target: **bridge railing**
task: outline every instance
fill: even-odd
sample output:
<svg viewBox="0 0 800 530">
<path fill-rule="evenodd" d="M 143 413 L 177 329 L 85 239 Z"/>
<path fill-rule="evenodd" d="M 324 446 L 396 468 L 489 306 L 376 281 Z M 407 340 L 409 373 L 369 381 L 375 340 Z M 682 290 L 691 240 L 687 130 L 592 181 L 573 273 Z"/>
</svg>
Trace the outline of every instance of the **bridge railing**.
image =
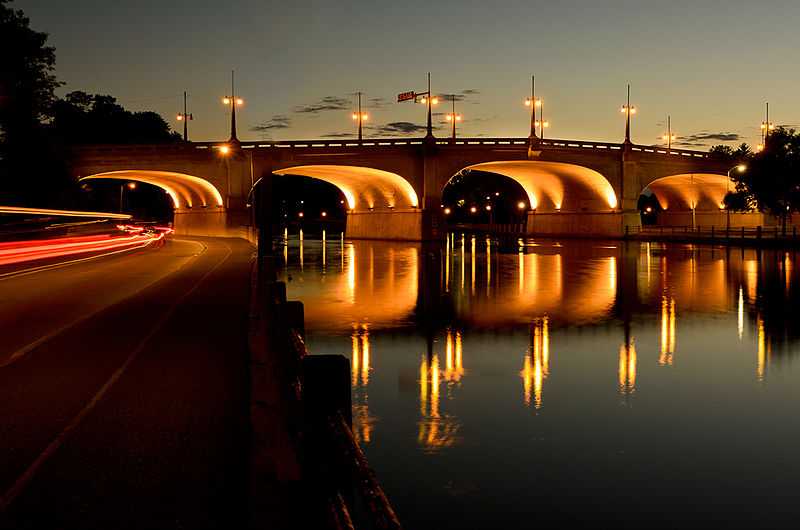
<svg viewBox="0 0 800 530">
<path fill-rule="evenodd" d="M 638 227 L 626 227 L 625 236 L 642 237 L 656 237 L 666 239 L 682 239 L 686 238 L 695 239 L 722 240 L 753 240 L 798 241 L 797 226 L 754 226 L 750 227 L 700 226 L 673 226 L 647 225 Z"/>
<path fill-rule="evenodd" d="M 426 141 L 422 138 L 396 138 L 394 139 L 369 139 L 360 141 L 353 139 L 284 140 L 267 141 L 241 142 L 241 147 L 245 149 L 297 149 L 320 148 L 365 148 L 422 146 Z M 188 144 L 181 143 L 171 144 L 137 145 L 101 145 L 91 146 L 92 151 L 109 152 L 119 151 L 132 152 L 144 152 L 167 149 L 182 150 L 205 150 L 217 148 L 225 144 L 225 142 L 193 142 Z M 453 139 L 438 138 L 434 141 L 437 146 L 480 147 L 490 146 L 499 147 L 527 147 L 530 139 L 517 137 L 473 138 L 466 137 Z M 573 149 L 622 152 L 624 144 L 604 142 L 558 139 L 538 140 L 537 148 L 546 149 Z M 632 152 L 648 153 L 671 156 L 708 159 L 711 155 L 707 152 L 691 150 L 639 145 L 630 146 Z"/>
</svg>

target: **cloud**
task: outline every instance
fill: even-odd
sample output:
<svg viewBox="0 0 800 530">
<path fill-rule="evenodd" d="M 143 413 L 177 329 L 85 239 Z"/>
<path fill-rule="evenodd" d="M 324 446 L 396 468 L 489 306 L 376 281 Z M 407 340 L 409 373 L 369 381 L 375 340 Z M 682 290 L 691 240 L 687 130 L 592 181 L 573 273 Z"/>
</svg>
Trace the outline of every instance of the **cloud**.
<svg viewBox="0 0 800 530">
<path fill-rule="evenodd" d="M 454 98 L 456 102 L 462 102 L 470 96 L 478 95 L 481 92 L 477 89 L 466 89 L 456 93 L 444 93 L 439 95 L 440 100 L 444 102 L 448 102 L 453 101 Z"/>
<path fill-rule="evenodd" d="M 427 132 L 427 127 L 424 125 L 419 125 L 405 121 L 401 121 L 397 122 L 391 122 L 381 126 L 377 126 L 374 130 L 379 134 L 393 134 L 410 135 L 410 134 Z"/>
<path fill-rule="evenodd" d="M 355 138 L 356 136 L 357 135 L 352 132 L 331 132 L 333 133 L 328 133 L 321 136 L 323 138 Z"/>
<path fill-rule="evenodd" d="M 390 103 L 388 100 L 382 97 L 372 97 L 367 100 L 367 108 L 377 109 L 381 109 L 387 107 Z"/>
<path fill-rule="evenodd" d="M 677 141 L 673 143 L 677 145 L 694 146 L 705 146 L 717 142 L 736 142 L 742 140 L 741 134 L 730 132 L 715 132 L 701 131 L 700 133 L 684 136 L 678 136 Z"/>
<path fill-rule="evenodd" d="M 293 110 L 293 112 L 301 114 L 313 114 L 315 115 L 327 111 L 336 111 L 349 110 L 352 105 L 350 100 L 348 99 L 336 96 L 325 96 L 318 101 L 312 104 L 296 106 Z"/>
<path fill-rule="evenodd" d="M 278 129 L 287 129 L 291 127 L 291 119 L 285 115 L 275 115 L 271 118 L 251 128 L 252 131 L 261 132 L 267 132 Z"/>
</svg>

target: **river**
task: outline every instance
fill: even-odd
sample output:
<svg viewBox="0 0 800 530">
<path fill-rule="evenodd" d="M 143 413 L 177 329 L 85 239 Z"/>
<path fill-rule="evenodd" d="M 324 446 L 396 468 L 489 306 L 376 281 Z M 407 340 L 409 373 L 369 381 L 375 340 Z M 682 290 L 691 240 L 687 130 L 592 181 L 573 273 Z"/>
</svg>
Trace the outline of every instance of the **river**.
<svg viewBox="0 0 800 530">
<path fill-rule="evenodd" d="M 308 344 L 312 353 L 340 353 L 351 359 L 355 433 L 406 528 L 616 528 L 779 527 L 800 517 L 800 461 L 798 457 L 800 378 L 795 310 L 800 304 L 797 263 L 793 252 L 673 244 L 585 240 L 499 239 L 453 233 L 440 245 L 344 240 L 339 233 L 312 240 L 290 235 L 282 251 L 289 297 L 304 301 Z"/>
</svg>

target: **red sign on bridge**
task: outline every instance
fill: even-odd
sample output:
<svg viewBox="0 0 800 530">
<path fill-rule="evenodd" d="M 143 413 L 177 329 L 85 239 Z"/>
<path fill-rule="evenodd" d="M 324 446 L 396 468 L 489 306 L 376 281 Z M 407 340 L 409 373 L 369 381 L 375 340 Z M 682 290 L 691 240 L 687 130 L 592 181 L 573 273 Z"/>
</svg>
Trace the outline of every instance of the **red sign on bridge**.
<svg viewBox="0 0 800 530">
<path fill-rule="evenodd" d="M 397 103 L 415 99 L 417 94 L 413 91 L 408 91 L 410 92 L 405 92 L 398 94 L 397 99 Z"/>
</svg>

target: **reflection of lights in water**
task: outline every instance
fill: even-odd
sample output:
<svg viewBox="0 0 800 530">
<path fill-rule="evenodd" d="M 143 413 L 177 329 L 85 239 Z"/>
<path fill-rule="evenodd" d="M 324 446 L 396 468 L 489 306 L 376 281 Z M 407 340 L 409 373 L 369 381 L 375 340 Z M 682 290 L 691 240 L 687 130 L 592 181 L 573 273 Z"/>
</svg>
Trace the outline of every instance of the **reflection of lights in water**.
<svg viewBox="0 0 800 530">
<path fill-rule="evenodd" d="M 303 231 L 304 230 L 300 229 L 299 236 L 299 252 L 300 268 L 302 272 L 304 265 L 304 236 Z"/>
<path fill-rule="evenodd" d="M 345 254 L 344 249 L 344 234 L 342 231 L 340 234 L 340 248 L 341 270 L 343 273 L 345 265 L 344 258 Z"/>
<path fill-rule="evenodd" d="M 355 304 L 356 265 L 355 261 L 356 257 L 354 244 L 350 243 L 347 249 L 348 256 L 347 265 L 347 281 L 351 304 Z"/>
<path fill-rule="evenodd" d="M 426 451 L 433 451 L 452 446 L 457 442 L 457 435 L 460 425 L 454 417 L 440 411 L 440 390 L 442 374 L 448 384 L 456 384 L 464 374 L 460 331 L 455 333 L 448 329 L 446 340 L 446 356 L 444 373 L 440 373 L 439 359 L 438 354 L 434 352 L 429 356 L 423 355 L 420 364 L 419 382 L 420 386 L 420 412 L 421 418 L 419 423 L 418 442 L 425 447 Z"/>
<path fill-rule="evenodd" d="M 744 326 L 744 308 L 743 289 L 740 285 L 738 293 L 738 335 L 740 342 L 743 338 Z"/>
<path fill-rule="evenodd" d="M 445 356 L 445 366 L 444 379 L 449 383 L 456 383 L 460 382 L 464 372 L 463 366 L 462 343 L 461 331 L 452 332 L 449 328 L 446 333 Z"/>
<path fill-rule="evenodd" d="M 476 288 L 476 237 L 473 235 L 471 238 L 471 295 L 475 296 Z"/>
<path fill-rule="evenodd" d="M 486 293 L 488 298 L 490 296 L 491 274 L 491 241 L 488 236 L 486 239 Z"/>
<path fill-rule="evenodd" d="M 785 290 L 788 295 L 789 292 L 791 279 L 792 269 L 792 262 L 790 256 L 787 251 L 784 255 L 783 268 L 785 283 Z"/>
<path fill-rule="evenodd" d="M 607 265 L 608 288 L 611 293 L 615 293 L 617 285 L 617 278 L 616 259 L 613 255 L 612 257 L 608 258 Z"/>
<path fill-rule="evenodd" d="M 362 385 L 366 386 L 369 380 L 370 362 L 370 355 L 369 334 L 367 325 L 364 323 L 361 338 L 361 346 L 362 362 L 361 377 Z"/>
<path fill-rule="evenodd" d="M 324 269 L 326 266 L 326 230 L 323 229 L 322 234 L 322 265 Z"/>
<path fill-rule="evenodd" d="M 445 264 L 445 292 L 449 292 L 450 276 L 450 268 L 451 246 L 451 238 L 449 234 L 446 239 Z"/>
<path fill-rule="evenodd" d="M 351 354 L 351 381 L 353 389 L 353 417 L 354 435 L 358 441 L 366 443 L 370 442 L 375 419 L 369 413 L 367 388 L 369 381 L 369 374 L 371 369 L 370 354 L 369 332 L 367 324 L 354 324 L 351 336 L 352 349 Z"/>
<path fill-rule="evenodd" d="M 759 264 L 757 259 L 753 260 L 746 260 L 744 264 L 747 293 L 748 301 L 753 302 L 756 297 L 758 278 L 758 272 Z"/>
<path fill-rule="evenodd" d="M 634 340 L 632 337 L 629 343 L 625 343 L 620 346 L 619 354 L 618 377 L 619 391 L 623 394 L 632 394 L 635 390 L 637 363 L 637 357 Z"/>
<path fill-rule="evenodd" d="M 769 357 L 771 353 L 771 345 L 765 331 L 764 321 L 760 314 L 757 318 L 757 368 L 756 373 L 758 381 L 763 381 L 765 378 Z"/>
<path fill-rule="evenodd" d="M 518 275 L 519 277 L 518 282 L 519 284 L 518 289 L 520 296 L 524 290 L 524 252 L 521 246 L 518 253 Z"/>
<path fill-rule="evenodd" d="M 465 236 L 462 232 L 461 239 L 461 293 L 463 294 L 465 287 Z"/>
<path fill-rule="evenodd" d="M 646 246 L 646 259 L 647 281 L 647 286 L 649 290 L 651 283 L 651 264 L 652 258 L 651 243 L 647 241 Z"/>
<path fill-rule="evenodd" d="M 523 394 L 525 406 L 530 406 L 533 398 L 533 402 L 536 409 L 542 408 L 542 397 L 543 383 L 549 374 L 549 321 L 547 315 L 541 319 L 536 319 L 531 326 L 531 346 L 524 357 L 523 368 L 520 374 L 523 380 Z"/>
<path fill-rule="evenodd" d="M 673 365 L 673 354 L 675 350 L 676 332 L 676 325 L 675 302 L 674 298 L 669 297 L 665 293 L 662 297 L 661 312 L 661 333 L 659 365 Z"/>
</svg>

